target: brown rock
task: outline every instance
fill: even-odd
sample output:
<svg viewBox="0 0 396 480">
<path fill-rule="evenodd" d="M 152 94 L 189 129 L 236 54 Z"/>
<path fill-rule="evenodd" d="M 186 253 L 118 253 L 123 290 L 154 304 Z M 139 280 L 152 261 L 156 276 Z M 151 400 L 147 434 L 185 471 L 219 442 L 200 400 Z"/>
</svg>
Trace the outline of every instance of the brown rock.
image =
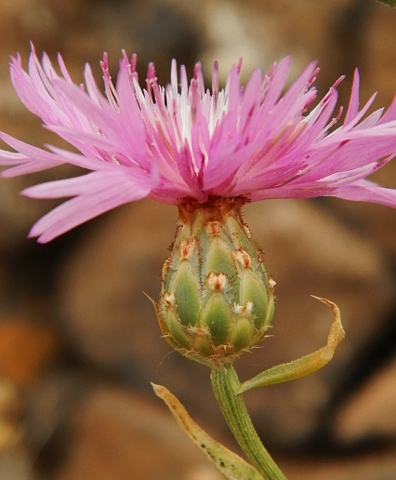
<svg viewBox="0 0 396 480">
<path fill-rule="evenodd" d="M 10 480 L 32 480 L 31 469 L 32 460 L 30 454 L 24 446 L 24 436 L 25 432 L 23 422 L 23 417 L 24 403 L 19 391 L 10 383 L 1 378 L 0 381 L 0 478 Z"/>
<path fill-rule="evenodd" d="M 11 453 L 20 444 L 22 437 L 22 429 L 20 425 L 20 419 L 22 411 L 22 403 L 17 391 L 12 384 L 2 379 L 0 382 L 0 456 Z"/>
<path fill-rule="evenodd" d="M 220 477 L 195 445 L 190 442 L 168 412 L 155 403 L 123 391 L 99 389 L 83 402 L 72 418 L 73 432 L 71 445 L 66 446 L 68 453 L 66 461 L 52 478 L 54 480 L 71 480 L 85 478 L 94 478 L 98 480 L 106 480 L 113 478 L 119 480 L 128 479 L 195 480 L 199 474 L 201 480 L 220 480 Z"/>
<path fill-rule="evenodd" d="M 27 187 L 32 180 L 22 177 L 7 179 L 0 177 L 0 252 L 7 251 L 22 247 L 27 244 L 26 238 L 31 227 L 36 220 L 47 211 L 48 207 L 44 202 L 39 202 L 36 200 L 31 200 L 24 197 L 19 194 L 20 191 Z M 3 143 L 0 148 L 7 148 Z M 5 126 L 3 130 L 8 130 Z M 0 166 L 0 170 L 4 169 Z"/>
<path fill-rule="evenodd" d="M 369 439 L 379 439 L 396 438 L 396 358 L 394 360 L 385 365 L 381 370 L 375 372 L 365 383 L 346 403 L 338 414 L 335 424 L 335 434 L 340 443 L 350 443 L 362 441 Z"/>
<path fill-rule="evenodd" d="M 2 318 L 0 322 L 0 374 L 4 377 L 15 383 L 20 385 L 27 384 L 36 379 L 44 368 L 53 361 L 58 350 L 59 343 L 53 332 L 42 326 L 36 325 L 29 321 L 22 318 L 11 318 Z"/>
<path fill-rule="evenodd" d="M 0 460 L 0 478 L 3 478 L 7 480 L 35 480 L 32 474 L 32 461 L 29 454 L 22 448 L 8 452 L 2 453 Z"/>
<path fill-rule="evenodd" d="M 299 461 L 285 461 L 283 464 L 283 470 L 289 480 L 387 480 L 391 480 L 395 477 L 396 467 L 396 453 L 393 449 L 392 450 L 375 452 L 371 454 L 359 455 L 342 460 L 336 461 L 330 459 L 314 460 L 305 458 Z"/>
<path fill-rule="evenodd" d="M 174 237 L 176 210 L 165 206 L 157 205 L 152 202 L 142 202 L 138 204 L 125 206 L 106 218 L 93 233 L 88 235 L 72 256 L 66 262 L 60 275 L 59 298 L 61 313 L 70 336 L 76 347 L 97 363 L 109 366 L 118 364 L 121 369 L 128 365 L 132 370 L 141 371 L 157 368 L 168 351 L 166 344 L 161 340 L 153 305 L 148 296 L 156 300 L 160 287 L 160 275 L 161 266 L 168 253 L 167 248 Z"/>
</svg>

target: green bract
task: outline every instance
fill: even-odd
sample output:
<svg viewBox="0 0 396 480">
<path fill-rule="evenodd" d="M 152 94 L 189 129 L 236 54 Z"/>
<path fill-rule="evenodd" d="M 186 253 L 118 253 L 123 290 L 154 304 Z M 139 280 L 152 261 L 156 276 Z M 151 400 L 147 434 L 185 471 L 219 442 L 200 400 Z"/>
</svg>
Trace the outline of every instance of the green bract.
<svg viewBox="0 0 396 480">
<path fill-rule="evenodd" d="M 274 301 L 273 288 L 275 282 L 269 278 L 261 261 L 258 249 L 241 217 L 241 207 L 247 201 L 242 198 L 215 198 L 204 204 L 192 201 L 179 205 L 179 224 L 171 254 L 163 266 L 161 295 L 157 310 L 158 319 L 165 337 L 172 346 L 181 353 L 211 367 L 231 362 L 242 352 L 250 349 L 263 338 L 271 324 L 274 311 Z"/>
</svg>

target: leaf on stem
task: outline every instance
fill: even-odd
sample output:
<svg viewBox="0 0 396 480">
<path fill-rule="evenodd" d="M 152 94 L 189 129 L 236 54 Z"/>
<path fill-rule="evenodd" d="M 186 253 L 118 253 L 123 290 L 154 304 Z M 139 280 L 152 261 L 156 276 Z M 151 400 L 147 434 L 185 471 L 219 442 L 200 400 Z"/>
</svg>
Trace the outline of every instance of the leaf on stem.
<svg viewBox="0 0 396 480">
<path fill-rule="evenodd" d="M 237 455 L 216 441 L 197 425 L 191 418 L 184 407 L 174 395 L 167 388 L 152 383 L 153 388 L 157 396 L 164 401 L 178 422 L 194 443 L 202 449 L 211 462 L 213 462 L 217 470 L 228 480 L 264 480 L 254 467 L 250 465 Z"/>
<path fill-rule="evenodd" d="M 312 297 L 320 301 L 332 309 L 334 314 L 334 320 L 329 333 L 327 343 L 324 347 L 312 353 L 293 361 L 275 366 L 262 372 L 248 381 L 241 383 L 238 393 L 240 394 L 254 388 L 282 383 L 301 378 L 315 372 L 326 365 L 333 357 L 338 344 L 345 338 L 345 332 L 342 325 L 340 311 L 336 304 L 322 297 L 317 297 L 312 295 Z"/>
</svg>

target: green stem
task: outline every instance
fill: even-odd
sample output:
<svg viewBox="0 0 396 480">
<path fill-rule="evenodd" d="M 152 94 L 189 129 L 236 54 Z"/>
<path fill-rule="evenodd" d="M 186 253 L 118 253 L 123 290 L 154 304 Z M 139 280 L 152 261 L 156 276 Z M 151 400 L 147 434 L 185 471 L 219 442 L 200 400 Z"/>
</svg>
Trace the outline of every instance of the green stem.
<svg viewBox="0 0 396 480">
<path fill-rule="evenodd" d="M 212 370 L 211 377 L 213 391 L 225 418 L 234 436 L 243 452 L 264 478 L 266 480 L 287 480 L 268 452 L 263 445 L 253 425 L 249 415 L 242 395 L 237 393 L 240 383 L 234 367 L 231 364 Z"/>
</svg>

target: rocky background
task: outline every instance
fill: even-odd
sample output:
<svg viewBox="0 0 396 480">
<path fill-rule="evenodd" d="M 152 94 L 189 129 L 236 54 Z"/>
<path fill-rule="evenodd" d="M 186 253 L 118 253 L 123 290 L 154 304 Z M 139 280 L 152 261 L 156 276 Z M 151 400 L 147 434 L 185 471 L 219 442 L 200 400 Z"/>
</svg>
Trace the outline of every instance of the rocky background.
<svg viewBox="0 0 396 480">
<path fill-rule="evenodd" d="M 237 450 L 210 392 L 208 370 L 173 353 L 161 337 L 152 306 L 142 292 L 157 299 L 161 266 L 174 235 L 176 209 L 146 201 L 124 206 L 43 246 L 25 238 L 32 223 L 53 206 L 53 202 L 28 200 L 17 194 L 24 186 L 78 172 L 65 168 L 26 177 L 0 181 L 0 478 L 7 480 L 153 479 L 170 480 L 215 480 L 220 478 L 175 423 L 168 410 L 152 393 L 149 381 L 166 385 L 180 398 L 194 418 L 215 436 Z M 326 199 L 311 201 L 270 201 L 247 206 L 245 218 L 264 253 L 266 266 L 277 282 L 277 311 L 272 335 L 252 355 L 246 355 L 235 365 L 243 380 L 274 364 L 291 360 L 317 349 L 325 343 L 332 313 L 310 297 L 310 293 L 332 299 L 340 306 L 347 335 L 330 366 L 304 380 L 250 392 L 245 396 L 260 434 L 290 480 L 396 480 L 396 212 L 385 207 Z M 9 55 L 21 52 L 25 65 L 31 39 L 38 52 L 47 51 L 53 59 L 59 50 L 76 81 L 81 81 L 84 62 L 91 62 L 100 83 L 99 59 L 108 50 L 114 77 L 121 49 L 138 52 L 141 77 L 148 61 L 155 60 L 160 83 L 168 82 L 170 59 L 174 56 L 190 70 L 199 58 L 209 76 L 213 60 L 218 58 L 223 79 L 232 63 L 244 56 L 244 74 L 259 66 L 266 70 L 272 62 L 290 53 L 293 57 L 293 76 L 311 59 L 318 58 L 321 68 L 317 84 L 322 95 L 342 73 L 348 76 L 341 86 L 340 102 L 346 104 L 354 66 L 359 66 L 362 78 L 362 102 L 378 89 L 376 108 L 389 104 L 396 90 L 396 11 L 369 0 L 329 0 L 325 2 L 281 0 L 139 0 L 0 0 L 0 129 L 36 145 L 61 142 L 40 127 L 40 120 L 27 112 L 15 94 L 8 78 Z M 396 161 L 376 174 L 376 181 L 396 189 Z"/>
</svg>

